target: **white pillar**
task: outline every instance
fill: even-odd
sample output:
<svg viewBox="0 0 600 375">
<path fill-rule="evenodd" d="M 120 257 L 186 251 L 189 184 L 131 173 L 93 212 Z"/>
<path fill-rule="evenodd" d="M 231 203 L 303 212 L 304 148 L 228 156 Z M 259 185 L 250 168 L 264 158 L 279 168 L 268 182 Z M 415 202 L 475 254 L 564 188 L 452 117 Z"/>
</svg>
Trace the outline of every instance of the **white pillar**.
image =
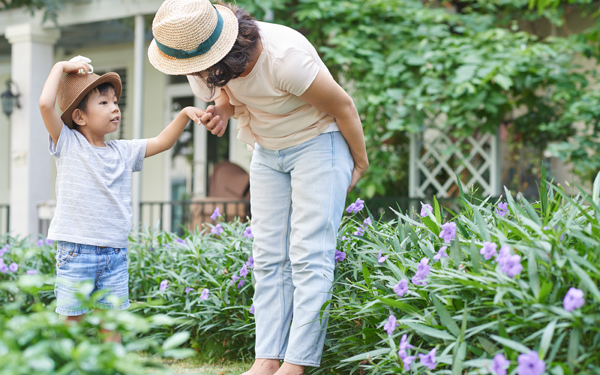
<svg viewBox="0 0 600 375">
<path fill-rule="evenodd" d="M 48 135 L 39 110 L 38 102 L 46 79 L 54 63 L 53 46 L 60 37 L 60 31 L 56 29 L 43 29 L 39 24 L 20 24 L 6 27 L 5 35 L 11 45 L 11 79 L 19 86 L 21 109 L 15 107 L 11 117 L 10 205 L 10 227 L 12 235 L 25 236 L 38 233 L 37 203 L 51 199 L 51 157 L 48 152 Z"/>
<path fill-rule="evenodd" d="M 143 84 L 145 56 L 144 15 L 135 15 L 134 59 L 133 99 L 133 139 L 142 139 L 143 103 Z M 134 230 L 138 230 L 140 222 L 141 180 L 141 173 L 134 173 L 132 179 L 132 196 L 133 226 Z"/>
</svg>

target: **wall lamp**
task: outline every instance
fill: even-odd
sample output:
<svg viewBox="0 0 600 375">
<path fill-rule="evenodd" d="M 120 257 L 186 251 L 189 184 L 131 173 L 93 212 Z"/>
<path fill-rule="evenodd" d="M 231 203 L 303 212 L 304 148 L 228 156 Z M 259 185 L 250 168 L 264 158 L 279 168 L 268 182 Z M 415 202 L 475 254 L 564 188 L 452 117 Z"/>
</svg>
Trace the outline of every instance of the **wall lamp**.
<svg viewBox="0 0 600 375">
<path fill-rule="evenodd" d="M 20 95 L 17 84 L 10 80 L 6 81 L 7 90 L 0 95 L 1 100 L 2 104 L 2 109 L 5 114 L 10 117 L 13 111 L 15 103 L 17 108 L 22 108 L 20 107 L 19 98 Z M 11 92 L 11 85 L 14 86 L 16 93 Z"/>
</svg>

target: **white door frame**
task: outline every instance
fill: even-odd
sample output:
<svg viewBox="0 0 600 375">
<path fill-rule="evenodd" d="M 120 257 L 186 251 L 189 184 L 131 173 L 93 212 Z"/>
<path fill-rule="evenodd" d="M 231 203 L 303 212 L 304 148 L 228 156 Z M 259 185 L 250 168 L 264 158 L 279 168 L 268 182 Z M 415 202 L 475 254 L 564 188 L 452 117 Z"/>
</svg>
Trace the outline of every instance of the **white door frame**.
<svg viewBox="0 0 600 375">
<path fill-rule="evenodd" d="M 207 129 L 203 126 L 197 126 L 194 130 L 194 177 L 194 190 L 192 193 L 193 198 L 206 197 L 206 170 L 207 166 L 206 149 Z M 174 98 L 190 96 L 194 96 L 194 105 L 199 108 L 206 108 L 207 104 L 195 97 L 188 83 L 168 84 L 165 91 L 164 112 L 164 123 L 168 124 L 172 121 L 171 117 L 171 103 Z M 169 202 L 171 201 L 171 167 L 172 149 L 165 151 L 165 162 L 164 166 L 165 176 L 163 189 L 164 193 L 163 200 Z M 171 210 L 168 204 L 163 213 L 163 230 L 167 231 L 171 231 L 170 224 Z"/>
</svg>

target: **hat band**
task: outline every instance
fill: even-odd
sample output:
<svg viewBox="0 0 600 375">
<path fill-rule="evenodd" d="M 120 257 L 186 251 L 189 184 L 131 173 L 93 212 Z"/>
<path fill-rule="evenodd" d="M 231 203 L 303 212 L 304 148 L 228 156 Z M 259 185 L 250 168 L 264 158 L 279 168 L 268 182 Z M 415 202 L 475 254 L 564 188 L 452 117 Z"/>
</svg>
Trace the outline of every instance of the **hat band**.
<svg viewBox="0 0 600 375">
<path fill-rule="evenodd" d="M 159 49 L 165 54 L 172 57 L 179 59 L 186 59 L 202 55 L 209 51 L 217 41 L 221 34 L 223 26 L 223 19 L 219 11 L 215 8 L 218 17 L 218 21 L 215 29 L 208 39 L 201 43 L 198 47 L 193 50 L 188 51 L 171 48 L 162 44 L 155 38 L 156 44 Z"/>
</svg>

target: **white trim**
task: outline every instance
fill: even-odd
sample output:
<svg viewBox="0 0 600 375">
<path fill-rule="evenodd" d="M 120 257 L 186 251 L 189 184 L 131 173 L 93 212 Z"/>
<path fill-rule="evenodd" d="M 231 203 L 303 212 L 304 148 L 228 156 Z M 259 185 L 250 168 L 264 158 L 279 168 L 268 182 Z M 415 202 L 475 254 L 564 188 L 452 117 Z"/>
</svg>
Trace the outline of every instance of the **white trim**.
<svg viewBox="0 0 600 375">
<path fill-rule="evenodd" d="M 163 0 L 92 0 L 91 2 L 83 4 L 76 4 L 70 3 L 64 4 L 64 8 L 59 11 L 57 15 L 58 27 L 119 19 L 138 15 L 155 14 L 163 2 Z M 43 17 L 43 11 L 37 11 L 32 15 L 30 11 L 26 8 L 0 11 L 0 35 L 3 35 L 7 26 L 26 23 L 41 25 Z M 46 21 L 43 26 L 50 27 L 56 27 L 52 21 Z"/>
<path fill-rule="evenodd" d="M 144 93 L 143 89 L 145 54 L 144 21 L 143 15 L 135 15 L 134 55 L 133 84 L 133 139 L 142 139 L 142 134 L 143 109 Z M 140 205 L 142 189 L 141 182 L 141 173 L 134 173 L 132 183 L 133 227 L 138 228 L 140 221 Z"/>
</svg>

